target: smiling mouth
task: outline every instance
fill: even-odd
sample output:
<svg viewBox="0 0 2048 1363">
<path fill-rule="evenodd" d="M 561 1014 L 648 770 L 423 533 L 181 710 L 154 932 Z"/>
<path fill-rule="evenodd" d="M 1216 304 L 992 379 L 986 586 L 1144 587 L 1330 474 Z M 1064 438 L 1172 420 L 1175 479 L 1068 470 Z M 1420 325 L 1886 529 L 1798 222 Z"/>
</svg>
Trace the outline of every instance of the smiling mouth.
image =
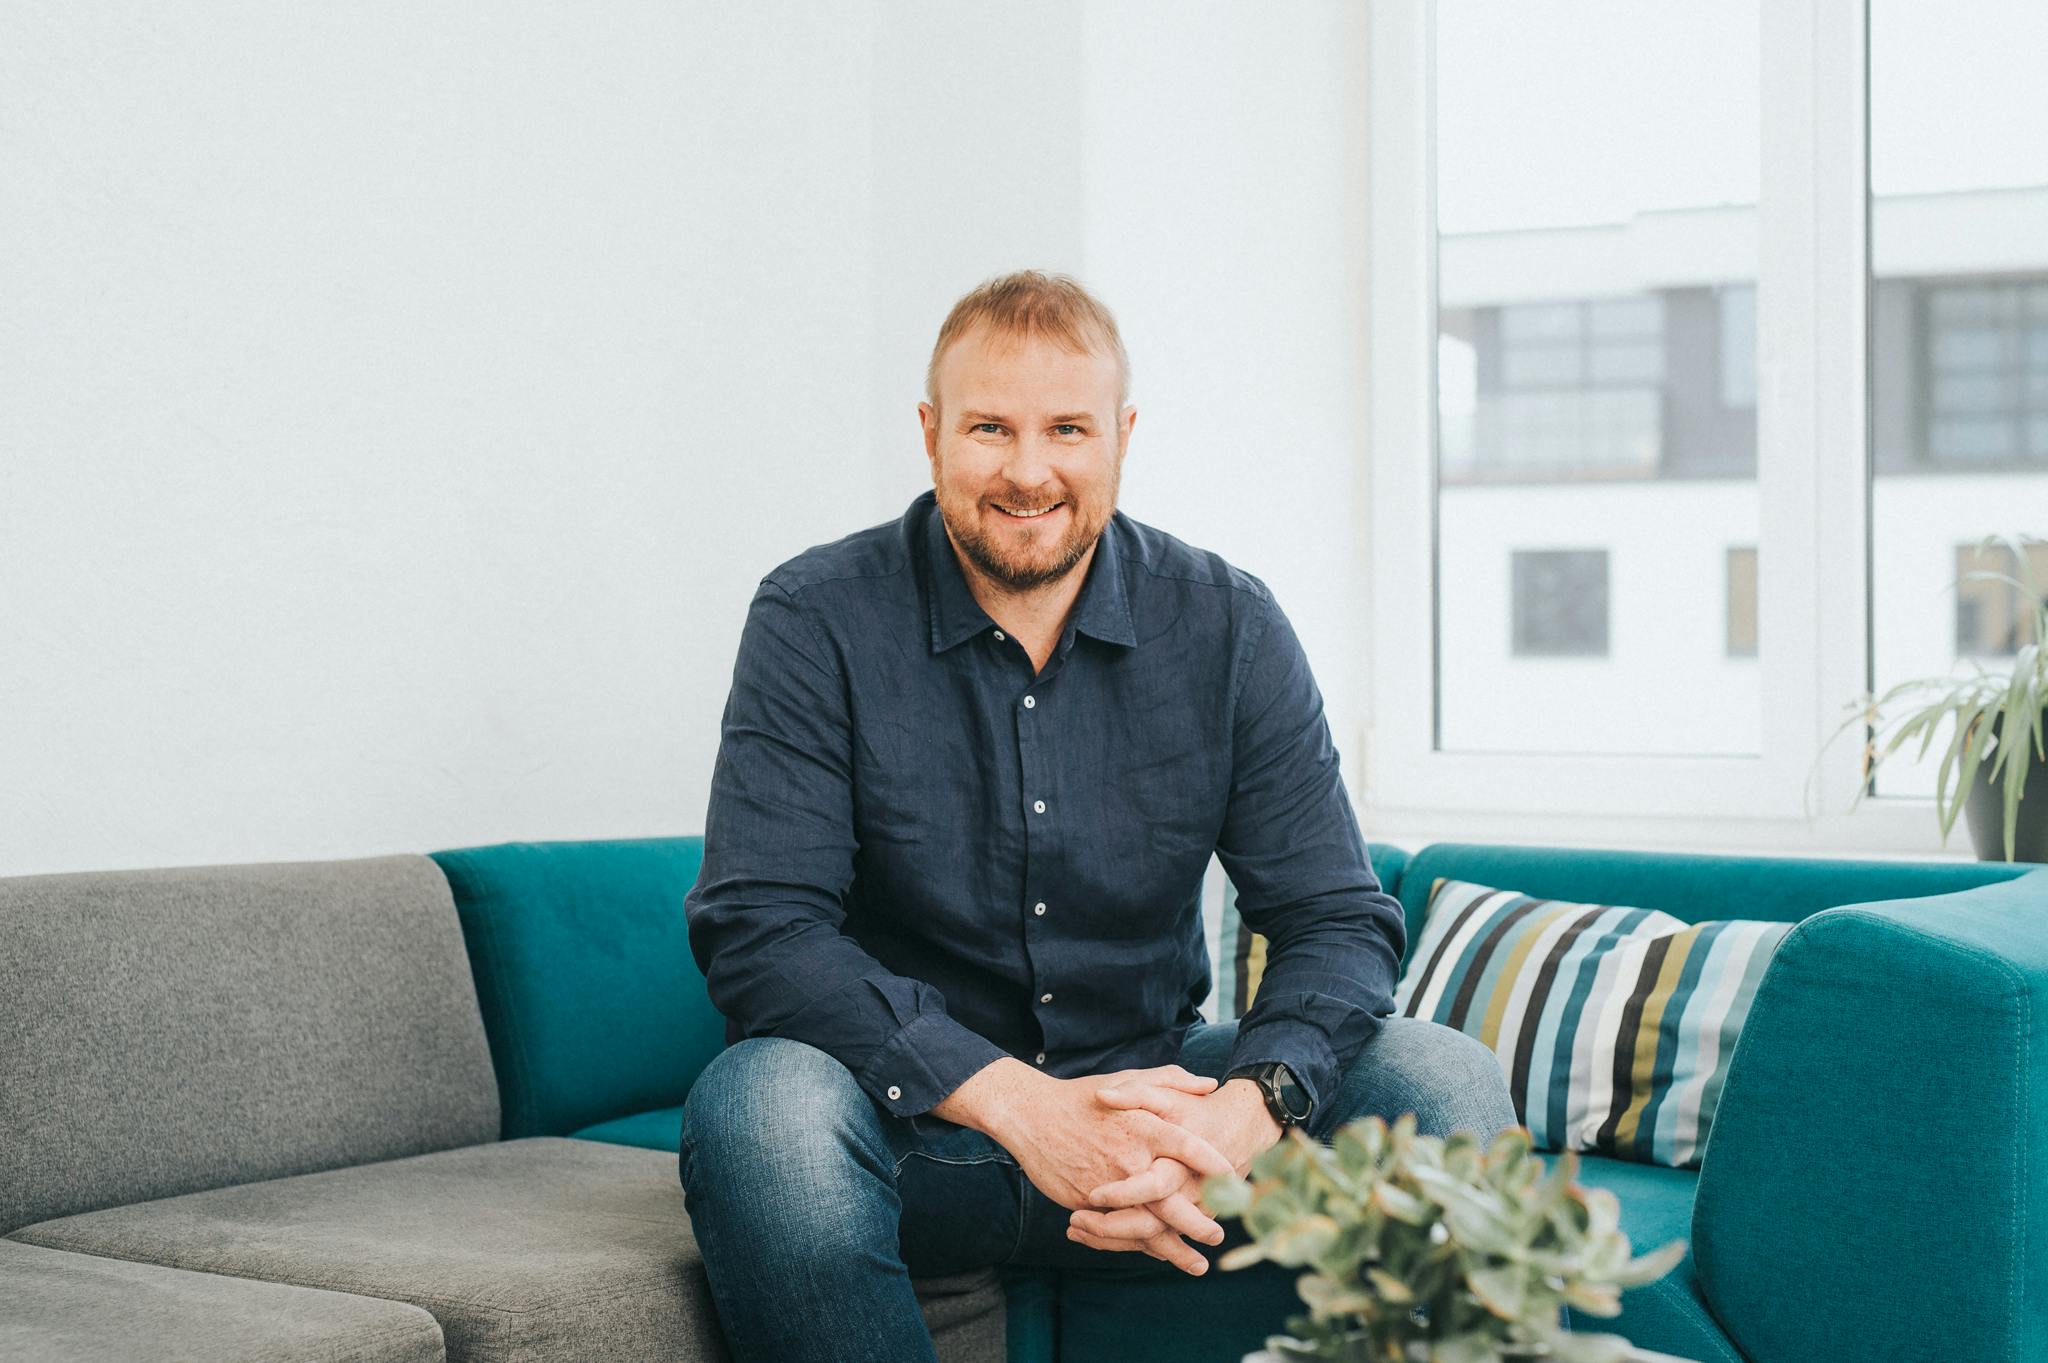
<svg viewBox="0 0 2048 1363">
<path fill-rule="evenodd" d="M 1062 501 L 1035 508 L 1013 508 L 1000 504 L 992 504 L 999 512 L 1012 519 L 1027 520 L 1036 519 L 1052 512 L 1066 504 Z"/>
</svg>

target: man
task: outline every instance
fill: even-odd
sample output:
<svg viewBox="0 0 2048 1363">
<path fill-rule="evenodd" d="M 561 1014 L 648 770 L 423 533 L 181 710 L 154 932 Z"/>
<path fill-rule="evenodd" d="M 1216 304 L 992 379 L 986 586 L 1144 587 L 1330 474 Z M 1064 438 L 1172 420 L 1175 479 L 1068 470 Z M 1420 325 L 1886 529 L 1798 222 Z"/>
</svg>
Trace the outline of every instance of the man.
<svg viewBox="0 0 2048 1363">
<path fill-rule="evenodd" d="M 733 1042 L 698 1079 L 685 1108 L 680 1174 L 717 1309 L 736 1359 L 934 1359 L 909 1279 L 1001 1264 L 1122 1265 L 1133 1250 L 1199 1276 L 1224 1232 L 1200 1205 L 1203 1176 L 1243 1170 L 1292 1123 L 1321 1139 L 1358 1114 L 1418 1111 L 1423 1130 L 1495 1132 L 1514 1117 L 1492 1052 L 1437 1024 L 1387 1016 L 1405 936 L 1401 908 L 1372 875 L 1301 644 L 1259 580 L 1114 510 L 1133 423 L 1124 346 L 1110 313 L 1070 278 L 1026 272 L 991 280 L 959 301 L 939 332 L 918 413 L 934 485 L 900 519 L 803 553 L 765 578 L 748 612 L 714 773 L 702 873 L 686 902 L 692 947 Z M 1196 1013 L 1210 986 L 1198 893 L 1212 851 L 1233 879 L 1244 918 L 1270 941 L 1257 1002 L 1239 1024 L 1203 1025 Z"/>
</svg>

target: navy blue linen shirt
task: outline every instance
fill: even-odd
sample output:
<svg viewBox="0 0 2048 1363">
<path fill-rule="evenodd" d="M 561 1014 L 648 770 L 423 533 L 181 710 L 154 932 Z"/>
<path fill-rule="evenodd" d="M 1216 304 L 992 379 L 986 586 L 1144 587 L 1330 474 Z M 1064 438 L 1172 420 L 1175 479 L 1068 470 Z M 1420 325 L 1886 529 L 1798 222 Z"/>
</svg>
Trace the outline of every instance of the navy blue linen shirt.
<svg viewBox="0 0 2048 1363">
<path fill-rule="evenodd" d="M 988 1063 L 1009 1054 L 1064 1078 L 1172 1062 L 1210 987 L 1199 888 L 1213 850 L 1236 886 L 1242 918 L 1270 940 L 1262 986 L 1238 1033 L 1230 1064 L 1280 1060 L 1320 1099 L 1388 1016 L 1405 933 L 1402 910 L 1372 873 L 1307 661 L 1288 620 L 1259 580 L 1118 511 L 1102 534 L 1068 623 L 1042 673 L 975 601 L 928 491 L 901 518 L 802 553 L 763 579 L 744 626 L 712 782 L 702 870 L 686 901 L 690 943 L 732 1040 L 769 1035 L 800 1039 L 838 1058 L 876 1101 L 898 1116 L 925 1113 Z"/>
</svg>

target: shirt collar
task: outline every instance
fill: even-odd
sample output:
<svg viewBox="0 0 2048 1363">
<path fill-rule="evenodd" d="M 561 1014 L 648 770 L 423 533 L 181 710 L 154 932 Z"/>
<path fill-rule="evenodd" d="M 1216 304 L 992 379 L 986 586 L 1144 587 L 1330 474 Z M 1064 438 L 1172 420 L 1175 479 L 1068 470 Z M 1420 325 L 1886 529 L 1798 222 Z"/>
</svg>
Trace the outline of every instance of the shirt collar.
<svg viewBox="0 0 2048 1363">
<path fill-rule="evenodd" d="M 996 625 L 974 598 L 945 529 L 933 492 L 927 491 L 913 504 L 912 515 L 922 512 L 925 520 L 924 538 L 932 653 L 941 653 Z M 1117 512 L 1100 535 L 1073 613 L 1072 628 L 1107 643 L 1134 647 L 1136 640 L 1119 544 L 1124 529 L 1122 512 Z"/>
</svg>

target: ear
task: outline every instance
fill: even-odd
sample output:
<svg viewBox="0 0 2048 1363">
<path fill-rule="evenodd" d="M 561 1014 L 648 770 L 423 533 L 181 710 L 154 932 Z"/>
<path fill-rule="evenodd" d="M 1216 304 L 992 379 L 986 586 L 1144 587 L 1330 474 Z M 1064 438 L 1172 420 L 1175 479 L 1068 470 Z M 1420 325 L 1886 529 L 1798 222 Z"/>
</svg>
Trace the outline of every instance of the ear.
<svg viewBox="0 0 2048 1363">
<path fill-rule="evenodd" d="M 936 482 L 938 468 L 938 411 L 930 402 L 920 402 L 917 406 L 921 431 L 932 474 Z"/>
</svg>

